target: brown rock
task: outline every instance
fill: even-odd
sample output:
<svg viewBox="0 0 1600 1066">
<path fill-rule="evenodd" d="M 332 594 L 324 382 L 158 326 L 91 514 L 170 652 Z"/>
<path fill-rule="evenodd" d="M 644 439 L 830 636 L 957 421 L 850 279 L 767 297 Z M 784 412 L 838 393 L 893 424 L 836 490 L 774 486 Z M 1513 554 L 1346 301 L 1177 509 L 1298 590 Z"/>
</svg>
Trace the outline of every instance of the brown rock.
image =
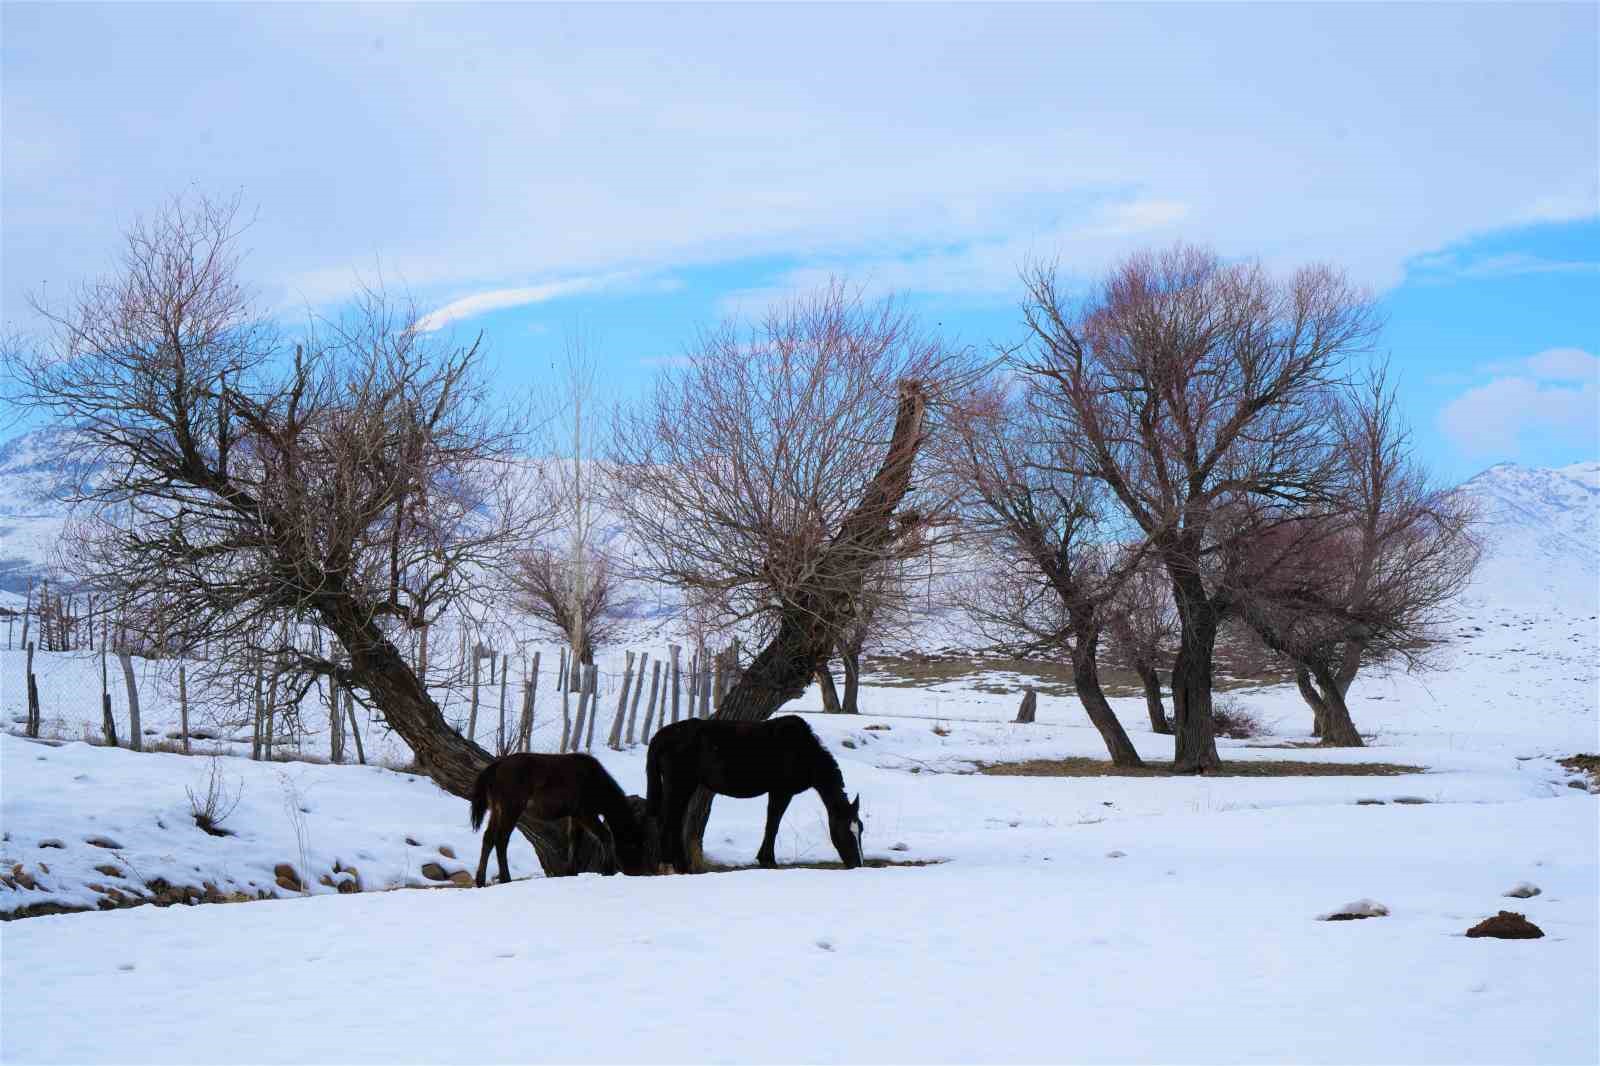
<svg viewBox="0 0 1600 1066">
<path fill-rule="evenodd" d="M 65 845 L 61 840 L 54 838 L 50 838 L 39 841 L 38 848 L 45 848 L 64 849 Z"/>
<path fill-rule="evenodd" d="M 448 880 L 450 876 L 439 863 L 432 862 L 422 864 L 420 873 L 429 880 L 444 881 Z"/>
<path fill-rule="evenodd" d="M 1467 931 L 1466 936 L 1473 938 L 1528 939 L 1541 938 L 1545 935 L 1537 926 L 1527 920 L 1523 914 L 1501 910 L 1494 916 L 1479 923 Z"/>
<path fill-rule="evenodd" d="M 470 886 L 474 883 L 472 875 L 466 871 L 462 870 L 451 874 L 449 878 L 450 882 L 460 886 Z"/>
<path fill-rule="evenodd" d="M 301 891 L 302 883 L 294 867 L 286 862 L 275 865 L 274 875 L 279 886 L 292 891 Z"/>
<path fill-rule="evenodd" d="M 452 848 L 447 845 L 441 845 L 438 849 L 439 853 L 444 856 L 451 859 L 455 859 L 456 855 Z"/>
<path fill-rule="evenodd" d="M 102 836 L 95 836 L 86 838 L 85 843 L 94 846 L 114 850 L 121 849 L 122 845 L 112 839 Z"/>
<path fill-rule="evenodd" d="M 111 877 L 121 877 L 125 875 L 122 870 L 114 865 L 108 864 L 103 864 L 93 867 L 96 871 Z"/>
</svg>

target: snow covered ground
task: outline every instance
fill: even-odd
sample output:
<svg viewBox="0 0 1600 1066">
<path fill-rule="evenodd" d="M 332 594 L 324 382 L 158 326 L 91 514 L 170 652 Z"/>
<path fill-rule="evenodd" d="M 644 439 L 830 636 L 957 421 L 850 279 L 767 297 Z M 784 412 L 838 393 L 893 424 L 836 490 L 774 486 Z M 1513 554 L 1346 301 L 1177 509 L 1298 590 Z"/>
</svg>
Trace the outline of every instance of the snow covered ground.
<svg viewBox="0 0 1600 1066">
<path fill-rule="evenodd" d="M 954 723 L 943 739 L 919 722 L 886 719 L 887 733 L 833 720 L 819 724 L 864 802 L 869 856 L 946 860 L 920 868 L 748 871 L 692 877 L 532 879 L 485 890 L 380 893 L 36 918 L 0 926 L 0 1018 L 5 1062 L 416 1061 L 1045 1061 L 1594 1062 L 1597 1054 L 1597 804 L 1548 761 L 1462 752 L 1430 774 L 1380 778 L 1196 779 L 1022 778 L 903 770 L 898 760 L 1019 749 L 1036 752 L 1091 749 L 1069 728 Z M 363 820 L 372 839 L 362 878 L 396 868 L 408 827 L 425 847 L 470 844 L 463 802 L 383 771 L 311 766 L 303 783 L 312 863 L 327 862 Z M 138 810 L 108 801 L 91 824 L 141 843 L 160 834 L 171 852 L 270 879 L 268 867 L 211 847 L 231 843 L 180 827 L 181 801 L 165 804 L 166 830 L 137 827 Z M 748 863 L 757 845 L 764 804 L 719 801 L 707 841 L 713 859 Z M 52 749 L 4 738 L 8 826 L 12 824 L 14 774 L 36 752 L 101 769 L 116 792 L 115 764 L 181 760 L 84 748 Z M 779 848 L 780 862 L 830 857 L 820 807 L 809 796 L 791 809 Z M 1506 905 L 1528 914 L 1548 935 L 1528 942 L 1467 940 L 1463 930 Z M 1391 915 L 1363 922 L 1318 922 L 1315 916 L 1362 897 L 1385 903 Z M 267 795 L 238 814 L 251 835 L 290 821 Z M 638 755 L 607 755 L 614 774 L 637 789 Z M 535 872 L 530 848 L 520 842 L 511 860 L 518 876 Z M 1514 902 L 1500 893 L 1526 879 L 1543 894 Z M 1357 801 L 1425 797 L 1427 804 L 1361 804 Z M 1229 757 L 1284 756 L 1230 745 Z M 1411 756 L 1408 750 L 1368 752 L 1369 759 Z M 294 854 L 287 828 L 271 844 Z M 88 811 L 70 795 L 49 802 Z"/>
</svg>

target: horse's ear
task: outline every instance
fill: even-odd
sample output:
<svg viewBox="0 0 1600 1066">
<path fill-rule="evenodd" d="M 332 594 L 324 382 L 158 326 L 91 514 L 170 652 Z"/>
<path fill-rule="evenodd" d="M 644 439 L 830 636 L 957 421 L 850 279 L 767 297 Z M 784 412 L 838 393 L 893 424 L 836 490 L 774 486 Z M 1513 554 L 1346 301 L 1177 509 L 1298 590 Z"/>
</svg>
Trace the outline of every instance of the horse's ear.
<svg viewBox="0 0 1600 1066">
<path fill-rule="evenodd" d="M 855 814 L 859 814 L 860 798 L 859 792 L 851 802 L 851 811 Z"/>
</svg>

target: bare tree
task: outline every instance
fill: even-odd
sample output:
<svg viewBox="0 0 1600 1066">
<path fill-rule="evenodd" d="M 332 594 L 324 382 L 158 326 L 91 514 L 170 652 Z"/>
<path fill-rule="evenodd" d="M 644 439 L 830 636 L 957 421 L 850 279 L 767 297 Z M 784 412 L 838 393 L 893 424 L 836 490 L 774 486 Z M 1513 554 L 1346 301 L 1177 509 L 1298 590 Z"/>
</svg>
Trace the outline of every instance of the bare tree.
<svg viewBox="0 0 1600 1066">
<path fill-rule="evenodd" d="M 318 677 L 331 677 L 373 705 L 412 749 L 421 767 L 446 790 L 465 796 L 489 754 L 452 730 L 396 641 L 454 605 L 503 596 L 512 548 L 528 542 L 535 517 L 513 493 L 510 473 L 523 450 L 520 428 L 501 406 L 489 404 L 475 346 L 448 346 L 413 328 L 413 318 L 371 292 L 340 320 L 313 322 L 291 347 L 256 309 L 238 278 L 240 226 L 236 202 L 180 201 L 130 229 L 119 269 L 107 280 L 86 286 L 68 309 L 38 308 L 56 327 L 56 343 L 8 359 L 29 406 L 53 414 L 99 463 L 102 472 L 75 492 L 87 529 L 89 580 L 137 612 L 142 604 L 166 605 L 165 633 L 180 646 L 208 645 L 213 657 L 238 665 L 254 653 L 273 663 L 292 705 Z M 565 837 L 554 826 L 523 824 L 547 870 L 566 870 Z M 333 636 L 338 655 L 301 639 L 308 626 Z"/>
<path fill-rule="evenodd" d="M 524 549 L 517 554 L 514 574 L 516 606 L 549 632 L 577 650 L 579 661 L 592 664 L 595 649 L 615 642 L 627 620 L 618 612 L 621 585 L 609 554 L 604 548 L 585 547 L 581 599 L 574 594 L 580 583 L 571 546 L 547 547 L 542 545 Z"/>
<path fill-rule="evenodd" d="M 1028 651 L 1067 656 L 1072 664 L 1075 692 L 1116 765 L 1141 766 L 1141 759 L 1103 692 L 1098 673 L 1098 648 L 1106 620 L 1106 605 L 1139 557 L 1137 553 L 1118 553 L 1105 541 L 1102 518 L 1107 502 L 1103 486 L 1095 479 L 1068 471 L 1030 392 L 1037 385 L 1026 383 L 1024 396 L 1008 397 L 1002 387 L 974 391 L 949 437 L 948 469 L 965 491 L 963 515 L 967 529 L 981 536 L 989 564 L 978 569 L 975 579 L 962 583 L 960 598 L 969 614 L 987 633 Z"/>
<path fill-rule="evenodd" d="M 1335 477 L 1330 421 L 1331 391 L 1351 354 L 1364 350 L 1379 327 L 1370 299 L 1329 267 L 1308 267 L 1281 281 L 1254 263 L 1225 264 L 1212 252 L 1180 246 L 1158 254 L 1135 256 L 1113 271 L 1080 305 L 1070 306 L 1061 294 L 1053 267 L 1030 268 L 1025 313 L 1034 344 L 1018 368 L 1038 381 L 1071 471 L 1103 480 L 1122 507 L 1131 534 L 1143 539 L 1168 571 L 1181 626 L 1172 676 L 1176 737 L 1174 769 L 1194 773 L 1219 766 L 1211 712 L 1213 658 L 1218 629 L 1235 602 L 1236 589 L 1208 582 L 1211 555 L 1248 530 L 1216 521 L 1231 500 L 1270 501 L 1282 510 L 1326 499 Z M 1248 513 L 1275 522 L 1275 508 L 1252 507 Z"/>
<path fill-rule="evenodd" d="M 1465 497 L 1434 485 L 1416 459 L 1384 368 L 1377 368 L 1356 385 L 1337 409 L 1334 417 L 1342 490 L 1335 502 L 1306 514 L 1297 526 L 1280 525 L 1259 536 L 1243 555 L 1265 574 L 1240 583 L 1239 613 L 1265 644 L 1293 664 L 1298 687 L 1313 712 L 1315 733 L 1326 745 L 1361 746 L 1345 697 L 1363 664 L 1397 659 L 1410 668 L 1421 666 L 1441 620 L 1469 580 L 1481 552 L 1472 531 L 1474 512 Z"/>
<path fill-rule="evenodd" d="M 643 575 L 691 594 L 707 594 L 722 612 L 721 621 L 766 642 L 722 701 L 719 718 L 761 720 L 801 693 L 839 641 L 867 575 L 898 551 L 901 527 L 942 507 L 912 476 L 930 424 L 929 410 L 951 358 L 890 303 L 869 305 L 838 283 L 819 293 L 783 304 L 748 332 L 731 322 L 702 336 L 681 366 L 663 369 L 649 398 L 619 419 L 615 440 L 616 506 L 633 529 Z M 692 806 L 685 834 L 690 856 L 697 856 L 711 797 L 702 793 Z"/>
</svg>

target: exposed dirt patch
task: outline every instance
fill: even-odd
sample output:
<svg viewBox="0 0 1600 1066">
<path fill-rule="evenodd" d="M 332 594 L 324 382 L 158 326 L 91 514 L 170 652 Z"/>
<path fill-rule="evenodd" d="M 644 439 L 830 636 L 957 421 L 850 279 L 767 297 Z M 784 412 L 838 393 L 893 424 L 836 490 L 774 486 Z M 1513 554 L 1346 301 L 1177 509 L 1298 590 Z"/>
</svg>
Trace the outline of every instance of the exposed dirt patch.
<svg viewBox="0 0 1600 1066">
<path fill-rule="evenodd" d="M 863 661 L 863 680 L 875 686 L 914 688 L 943 683 L 969 681 L 973 690 L 1001 694 L 1019 693 L 1025 684 L 1035 687 L 1041 696 L 1062 697 L 1074 694 L 1070 664 L 1058 661 L 1015 658 L 1006 654 L 950 650 L 932 654 L 912 653 L 866 656 Z M 1224 641 L 1218 645 L 1215 684 L 1216 691 L 1267 684 L 1281 684 L 1293 681 L 1293 674 L 1245 648 L 1234 648 Z M 1109 696 L 1141 695 L 1144 690 L 1136 672 L 1118 658 L 1114 649 L 1104 649 L 1100 666 L 1101 684 Z M 996 673 L 1014 676 L 998 678 L 984 676 Z"/>
<path fill-rule="evenodd" d="M 1517 912 L 1501 911 L 1494 916 L 1479 923 L 1466 932 L 1466 936 L 1472 938 L 1528 939 L 1541 938 L 1545 935 L 1537 926 L 1527 920 L 1525 916 Z"/>
<path fill-rule="evenodd" d="M 1224 761 L 1219 769 L 1204 775 L 1218 777 L 1369 776 L 1395 776 L 1427 772 L 1424 767 L 1378 762 L 1349 763 L 1315 762 L 1291 760 L 1260 760 L 1256 761 Z M 979 773 L 998 776 L 1086 777 L 1175 777 L 1169 766 L 1148 763 L 1140 767 L 1117 767 L 1108 761 L 1081 757 L 1057 760 L 1029 760 L 1021 762 L 987 764 L 980 767 Z"/>
<path fill-rule="evenodd" d="M 1595 791 L 1600 790 L 1600 755 L 1592 754 L 1579 754 L 1558 760 L 1559 764 L 1569 770 L 1582 775 L 1587 779 L 1587 784 L 1590 790 Z"/>
</svg>

